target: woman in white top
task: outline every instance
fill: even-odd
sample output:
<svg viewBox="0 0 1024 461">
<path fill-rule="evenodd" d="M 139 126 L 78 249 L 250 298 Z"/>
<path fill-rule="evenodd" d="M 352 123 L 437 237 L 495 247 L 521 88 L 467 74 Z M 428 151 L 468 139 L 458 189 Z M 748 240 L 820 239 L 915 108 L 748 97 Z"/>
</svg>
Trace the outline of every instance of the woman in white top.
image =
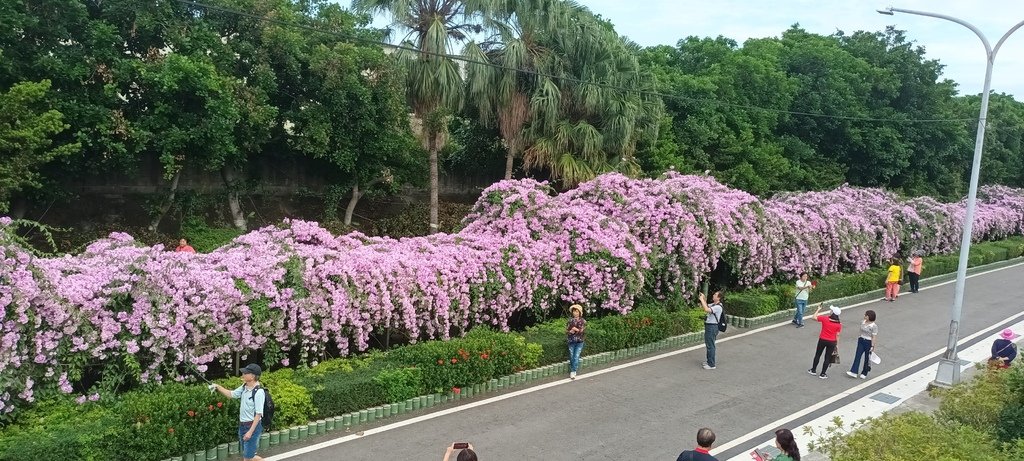
<svg viewBox="0 0 1024 461">
<path fill-rule="evenodd" d="M 879 327 L 875 324 L 876 314 L 872 309 L 865 312 L 864 318 L 860 327 L 860 334 L 857 341 L 857 346 L 856 353 L 851 368 L 847 373 L 848 376 L 865 380 L 870 369 L 870 355 L 874 350 Z M 858 368 L 863 358 L 863 367 L 858 375 Z"/>
</svg>

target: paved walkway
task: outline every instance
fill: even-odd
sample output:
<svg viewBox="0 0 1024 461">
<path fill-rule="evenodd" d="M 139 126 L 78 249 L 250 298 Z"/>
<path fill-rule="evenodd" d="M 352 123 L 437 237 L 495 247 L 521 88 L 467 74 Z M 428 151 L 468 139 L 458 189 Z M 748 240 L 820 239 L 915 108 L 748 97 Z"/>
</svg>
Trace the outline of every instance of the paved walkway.
<svg viewBox="0 0 1024 461">
<path fill-rule="evenodd" d="M 864 401 L 886 387 L 935 364 L 934 354 L 945 346 L 953 284 L 925 287 L 920 293 L 901 296 L 896 303 L 877 301 L 849 307 L 843 312 L 844 334 L 839 345 L 845 364 L 830 371 L 828 381 L 807 374 L 818 332 L 813 322 L 801 330 L 782 323 L 754 330 L 733 329 L 719 341 L 718 370 L 701 370 L 704 351 L 700 345 L 598 370 L 584 370 L 574 383 L 562 378 L 510 393 L 445 408 L 397 422 L 393 420 L 333 440 L 321 439 L 306 447 L 288 447 L 286 452 L 269 452 L 268 460 L 440 460 L 447 445 L 454 441 L 471 441 L 482 460 L 620 460 L 625 459 L 674 460 L 680 451 L 692 448 L 698 427 L 712 427 L 718 435 L 719 446 L 713 453 L 720 459 L 750 459 L 746 454 L 767 441 L 777 427 L 798 427 L 851 404 Z M 963 348 L 990 340 L 990 335 L 1024 319 L 1022 306 L 1024 265 L 1018 265 L 974 275 L 968 280 L 961 334 Z M 874 368 L 871 380 L 863 381 L 844 376 L 854 350 L 857 325 L 867 308 L 877 311 L 880 330 L 877 352 L 886 361 Z"/>
</svg>

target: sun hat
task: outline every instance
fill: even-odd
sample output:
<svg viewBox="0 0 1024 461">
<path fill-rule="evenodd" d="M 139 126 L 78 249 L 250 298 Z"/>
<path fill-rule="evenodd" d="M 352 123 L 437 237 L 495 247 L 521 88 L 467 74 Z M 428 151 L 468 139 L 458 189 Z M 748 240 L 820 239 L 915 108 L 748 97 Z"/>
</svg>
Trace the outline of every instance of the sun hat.
<svg viewBox="0 0 1024 461">
<path fill-rule="evenodd" d="M 841 310 L 839 307 L 832 305 L 830 305 L 829 308 L 832 314 L 838 316 L 841 314 Z"/>
<path fill-rule="evenodd" d="M 239 373 L 242 374 L 250 373 L 256 376 L 260 376 L 262 372 L 261 368 L 257 364 L 251 363 L 242 368 Z"/>
<path fill-rule="evenodd" d="M 1004 329 L 1000 334 L 1000 337 L 1007 340 L 1011 340 L 1015 335 L 1013 331 L 1011 329 L 1007 328 L 1008 329 Z"/>
<path fill-rule="evenodd" d="M 580 311 L 580 312 L 582 316 L 583 311 L 582 306 L 578 304 L 574 304 L 570 306 L 570 312 L 577 310 Z"/>
</svg>

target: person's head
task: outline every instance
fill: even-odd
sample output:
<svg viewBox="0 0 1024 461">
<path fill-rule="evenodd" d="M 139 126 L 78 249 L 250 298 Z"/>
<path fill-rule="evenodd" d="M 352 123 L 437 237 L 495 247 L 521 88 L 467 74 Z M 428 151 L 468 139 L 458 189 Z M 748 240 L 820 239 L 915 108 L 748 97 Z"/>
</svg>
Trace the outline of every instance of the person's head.
<svg viewBox="0 0 1024 461">
<path fill-rule="evenodd" d="M 477 455 L 472 449 L 466 448 L 459 453 L 457 457 L 457 461 L 477 461 Z"/>
<path fill-rule="evenodd" d="M 839 321 L 840 317 L 841 310 L 838 306 L 830 305 L 829 310 L 830 308 L 830 314 L 829 318 L 834 321 Z"/>
<path fill-rule="evenodd" d="M 240 372 L 243 382 L 248 383 L 258 381 L 260 376 L 262 372 L 261 367 L 254 363 L 250 363 L 241 369 Z"/>
<path fill-rule="evenodd" d="M 188 244 L 187 240 L 183 238 L 179 240 L 179 246 L 187 246 Z"/>
<path fill-rule="evenodd" d="M 806 272 L 801 272 L 799 275 L 799 279 L 802 281 L 807 281 L 809 277 L 808 273 Z"/>
<path fill-rule="evenodd" d="M 581 306 L 577 304 L 572 304 L 574 305 L 570 306 L 570 311 L 573 318 L 578 318 L 582 317 L 583 311 L 582 306 Z"/>
<path fill-rule="evenodd" d="M 1007 340 L 1012 340 L 1013 339 L 1015 335 L 1013 331 L 1008 328 L 1003 330 L 1000 334 L 1000 338 Z"/>
<path fill-rule="evenodd" d="M 713 303 L 720 303 L 724 302 L 724 295 L 723 291 L 716 291 L 712 294 L 712 298 L 711 298 Z"/>
<path fill-rule="evenodd" d="M 710 449 L 716 440 L 716 436 L 712 430 L 708 428 L 702 428 L 698 430 L 697 437 L 697 442 L 698 446 L 706 449 Z"/>
<path fill-rule="evenodd" d="M 869 322 L 874 322 L 876 319 L 876 313 L 872 310 L 867 310 L 865 313 L 864 318 Z"/>
<path fill-rule="evenodd" d="M 799 448 L 795 441 L 793 433 L 788 429 L 780 429 L 775 432 L 776 438 L 776 446 L 795 461 L 799 461 L 800 457 Z"/>
</svg>

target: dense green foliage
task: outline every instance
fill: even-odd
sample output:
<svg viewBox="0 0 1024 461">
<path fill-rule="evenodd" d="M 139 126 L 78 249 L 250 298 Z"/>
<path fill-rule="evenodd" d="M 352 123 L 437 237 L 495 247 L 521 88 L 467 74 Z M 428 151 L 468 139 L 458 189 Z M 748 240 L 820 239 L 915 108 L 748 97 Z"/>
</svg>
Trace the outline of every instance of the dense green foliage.
<svg viewBox="0 0 1024 461">
<path fill-rule="evenodd" d="M 843 421 L 836 421 L 822 434 L 814 434 L 813 449 L 824 452 L 835 461 L 932 459 L 941 460 L 1024 460 L 1024 441 L 1020 427 L 1024 404 L 1024 367 L 1014 366 L 1007 370 L 991 368 L 982 370 L 972 379 L 950 389 L 937 391 L 935 396 L 941 400 L 939 409 L 932 416 L 914 411 L 898 414 L 887 414 L 881 417 L 853 424 L 854 431 L 846 436 Z"/>
<path fill-rule="evenodd" d="M 272 21 L 173 2 L 55 0 L 37 5 L 7 1 L 0 8 L 0 94 L 7 109 L 2 116 L 20 120 L 0 131 L 0 153 L 13 160 L 0 167 L 0 207 L 57 197 L 74 198 L 70 184 L 90 174 L 114 182 L 155 162 L 160 165 L 170 198 L 152 210 L 155 219 L 166 213 L 181 176 L 205 172 L 221 176 L 234 228 L 247 227 L 242 195 L 259 193 L 258 185 L 247 182 L 265 164 L 305 164 L 323 178 L 324 217 L 350 223 L 351 208 L 341 217 L 337 209 L 345 197 L 352 207 L 365 194 L 396 192 L 402 183 L 427 183 L 427 155 L 456 175 L 534 173 L 570 184 L 609 170 L 657 175 L 671 167 L 688 173 L 710 170 L 725 183 L 755 193 L 830 188 L 840 184 L 887 187 L 915 195 L 961 197 L 966 187 L 979 95 L 957 95 L 955 83 L 941 78 L 942 66 L 899 29 L 818 35 L 794 26 L 777 37 L 752 39 L 741 45 L 728 38 L 685 37 L 676 44 L 641 48 L 616 34 L 613 25 L 578 6 L 555 0 L 511 2 L 449 0 L 437 3 L 438 14 L 407 10 L 409 2 L 358 1 L 358 11 L 387 13 L 420 53 L 387 53 L 377 44 L 385 35 L 368 27 L 369 15 L 356 15 L 327 0 L 215 0 L 216 7 L 258 14 Z M 993 94 L 981 181 L 1024 187 L 1024 105 L 1007 95 Z M 466 82 L 449 53 L 467 41 Z M 608 86 L 587 85 L 578 81 L 599 81 Z"/>
</svg>

